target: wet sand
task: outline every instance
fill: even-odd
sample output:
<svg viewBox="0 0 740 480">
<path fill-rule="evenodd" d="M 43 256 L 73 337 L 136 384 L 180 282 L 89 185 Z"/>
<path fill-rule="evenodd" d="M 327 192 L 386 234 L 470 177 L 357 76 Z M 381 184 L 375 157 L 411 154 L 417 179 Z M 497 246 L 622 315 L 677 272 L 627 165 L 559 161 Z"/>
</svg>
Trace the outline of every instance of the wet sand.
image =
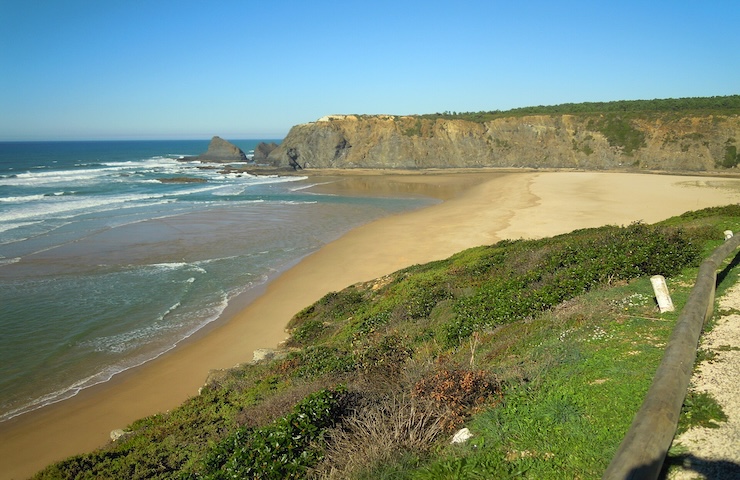
<svg viewBox="0 0 740 480">
<path fill-rule="evenodd" d="M 319 184 L 314 189 L 336 193 L 433 195 L 445 201 L 435 206 L 384 218 L 353 230 L 309 256 L 270 283 L 263 293 L 225 322 L 142 367 L 123 373 L 105 384 L 84 391 L 73 398 L 0 424 L 0 479 L 25 478 L 51 462 L 101 446 L 108 441 L 111 429 L 124 428 L 135 419 L 172 408 L 196 393 L 211 369 L 228 368 L 251 360 L 254 349 L 274 347 L 286 337 L 284 329 L 292 315 L 328 293 L 357 282 L 370 280 L 410 265 L 445 258 L 465 248 L 492 243 L 505 238 L 536 238 L 604 224 L 625 225 L 635 221 L 653 222 L 691 210 L 740 202 L 740 180 L 727 178 L 584 172 L 505 172 L 489 170 L 451 173 L 447 171 L 380 174 L 376 172 L 354 172 L 337 177 L 313 175 L 310 182 Z"/>
</svg>

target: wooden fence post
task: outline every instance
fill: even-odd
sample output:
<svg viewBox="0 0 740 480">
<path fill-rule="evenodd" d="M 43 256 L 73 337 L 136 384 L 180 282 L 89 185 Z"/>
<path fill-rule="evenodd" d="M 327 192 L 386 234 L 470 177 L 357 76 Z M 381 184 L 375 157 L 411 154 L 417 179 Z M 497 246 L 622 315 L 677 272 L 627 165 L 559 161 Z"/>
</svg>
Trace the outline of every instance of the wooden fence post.
<svg viewBox="0 0 740 480">
<path fill-rule="evenodd" d="M 665 278 L 661 275 L 655 275 L 651 277 L 651 282 L 660 311 L 660 313 L 671 312 L 675 310 L 670 294 L 668 290 Z"/>
</svg>

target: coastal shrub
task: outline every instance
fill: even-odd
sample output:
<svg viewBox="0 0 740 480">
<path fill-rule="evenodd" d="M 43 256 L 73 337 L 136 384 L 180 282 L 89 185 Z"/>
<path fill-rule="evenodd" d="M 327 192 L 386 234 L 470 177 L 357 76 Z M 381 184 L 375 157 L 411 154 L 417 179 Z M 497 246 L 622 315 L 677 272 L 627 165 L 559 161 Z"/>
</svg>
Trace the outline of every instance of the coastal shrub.
<svg viewBox="0 0 740 480">
<path fill-rule="evenodd" d="M 453 297 L 445 287 L 445 285 L 438 282 L 421 282 L 409 287 L 406 297 L 406 301 L 402 303 L 403 307 L 402 314 L 404 318 L 411 319 L 424 318 L 429 316 L 433 308 L 441 301 Z"/>
<path fill-rule="evenodd" d="M 214 446 L 203 462 L 203 470 L 198 477 L 213 480 L 240 478 L 283 479 L 305 477 L 307 469 L 322 458 L 320 440 L 327 428 L 331 427 L 340 417 L 342 399 L 346 393 L 346 388 L 331 389 L 323 390 L 310 395 L 294 407 L 292 412 L 269 425 L 260 429 L 241 428 Z"/>
<path fill-rule="evenodd" d="M 319 301 L 319 305 L 327 310 L 331 310 L 336 318 L 347 315 L 351 315 L 364 301 L 363 293 L 355 287 L 350 287 L 339 292 L 327 294 L 323 299 Z"/>
<path fill-rule="evenodd" d="M 294 317 L 289 326 L 293 327 L 303 321 L 320 316 L 324 318 L 328 316 L 335 320 L 351 314 L 364 302 L 364 298 L 363 293 L 354 287 L 350 287 L 338 292 L 331 292 L 327 294 L 314 304 L 305 308 Z"/>
<path fill-rule="evenodd" d="M 713 114 L 715 121 L 725 115 L 740 114 L 740 95 L 725 96 L 639 100 L 626 100 L 607 102 L 595 102 L 569 103 L 546 106 L 534 106 L 517 108 L 506 111 L 448 112 L 420 115 L 421 118 L 430 119 L 442 118 L 447 119 L 460 119 L 482 123 L 498 118 L 506 118 L 519 117 L 527 115 L 575 115 L 614 114 L 635 116 L 662 113 L 664 117 L 670 114 L 683 116 L 690 113 L 707 115 Z"/>
<path fill-rule="evenodd" d="M 727 145 L 725 148 L 725 152 L 724 156 L 720 165 L 725 168 L 732 168 L 737 166 L 740 161 L 740 156 L 737 152 L 737 147 L 734 145 Z"/>
<path fill-rule="evenodd" d="M 299 344 L 307 344 L 316 340 L 325 329 L 324 323 L 321 319 L 317 319 L 310 319 L 303 322 L 296 328 L 294 330 L 291 335 L 292 340 L 293 340 Z"/>
<path fill-rule="evenodd" d="M 422 135 L 422 128 L 423 126 L 421 117 L 417 117 L 413 119 L 403 119 L 404 123 L 401 127 L 401 131 L 403 135 L 411 137 L 420 136 Z M 409 125 L 409 121 L 413 121 L 413 123 Z"/>
<path fill-rule="evenodd" d="M 645 133 L 633 126 L 632 122 L 620 115 L 611 114 L 595 119 L 591 119 L 586 126 L 591 130 L 599 131 L 606 137 L 610 146 L 619 147 L 626 155 L 630 155 L 638 149 L 645 146 Z"/>
<path fill-rule="evenodd" d="M 359 318 L 356 329 L 356 335 L 363 336 L 375 332 L 378 328 L 387 324 L 390 320 L 392 316 L 392 311 L 384 309 L 376 312 L 370 312 L 366 315 Z"/>
<path fill-rule="evenodd" d="M 437 406 L 429 402 L 403 394 L 395 394 L 359 408 L 349 414 L 335 427 L 328 430 L 326 435 L 327 443 L 324 460 L 317 466 L 315 473 L 323 478 L 384 478 L 373 471 L 378 467 L 402 461 L 403 457 L 409 454 L 414 456 L 425 455 L 434 448 L 438 439 L 445 433 L 442 413 Z"/>
<path fill-rule="evenodd" d="M 475 331 L 513 322 L 519 319 L 531 317 L 562 302 L 600 286 L 645 275 L 671 276 L 687 266 L 696 264 L 700 255 L 700 249 L 682 229 L 649 226 L 636 222 L 628 227 L 607 227 L 586 230 L 548 240 L 547 247 L 538 250 L 538 254 L 530 257 L 524 256 L 482 282 L 474 293 L 457 299 L 453 306 L 455 318 L 443 327 L 443 341 L 449 346 L 455 346 Z"/>
<path fill-rule="evenodd" d="M 474 407 L 482 405 L 500 396 L 501 388 L 498 382 L 485 370 L 447 369 L 442 369 L 418 381 L 414 386 L 412 392 L 414 397 L 433 403 L 440 411 L 442 428 L 449 431 L 459 426 Z"/>
<path fill-rule="evenodd" d="M 490 246 L 484 246 L 472 248 L 454 255 L 450 259 L 449 275 L 457 277 L 463 277 L 466 281 L 470 281 L 472 285 L 477 285 L 482 277 L 487 276 L 492 270 L 501 266 L 511 257 L 511 249 L 523 240 L 514 241 L 504 240 Z"/>
<path fill-rule="evenodd" d="M 364 347 L 358 355 L 358 366 L 365 376 L 382 376 L 386 380 L 395 378 L 402 372 L 405 362 L 412 356 L 413 351 L 400 336 L 392 334 L 383 337 L 378 341 Z"/>
<path fill-rule="evenodd" d="M 700 210 L 686 212 L 672 219 L 667 220 L 666 222 L 670 222 L 701 219 L 709 218 L 734 217 L 740 216 L 740 204 L 732 204 L 723 206 L 711 207 Z M 721 232 L 721 228 L 717 230 Z"/>
<path fill-rule="evenodd" d="M 322 390 L 333 388 L 337 383 L 336 378 L 323 377 L 316 380 L 307 382 L 301 381 L 285 382 L 284 388 L 274 391 L 271 395 L 266 395 L 261 400 L 249 405 L 244 405 L 242 409 L 235 417 L 235 424 L 227 431 L 233 431 L 237 428 L 242 427 L 261 428 L 290 413 L 294 406 L 310 395 Z"/>
<path fill-rule="evenodd" d="M 349 372 L 355 370 L 356 366 L 356 360 L 351 353 L 334 347 L 319 345 L 305 348 L 288 356 L 286 363 L 294 367 L 294 374 L 299 377 L 306 377 L 310 378 L 325 374 Z"/>
</svg>

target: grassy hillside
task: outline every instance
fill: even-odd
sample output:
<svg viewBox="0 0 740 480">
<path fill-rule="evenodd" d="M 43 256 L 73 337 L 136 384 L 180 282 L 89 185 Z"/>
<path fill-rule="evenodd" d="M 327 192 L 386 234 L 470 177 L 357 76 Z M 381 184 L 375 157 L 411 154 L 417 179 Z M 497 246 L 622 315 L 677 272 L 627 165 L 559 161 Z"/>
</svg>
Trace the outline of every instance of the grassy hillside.
<svg viewBox="0 0 740 480">
<path fill-rule="evenodd" d="M 723 230 L 740 230 L 740 206 L 731 206 L 690 213 L 655 225 L 606 226 L 539 240 L 508 241 L 464 251 L 446 260 L 414 266 L 377 280 L 332 293 L 297 314 L 291 322 L 292 336 L 287 348 L 271 360 L 226 371 L 180 408 L 134 422 L 120 440 L 90 454 L 73 457 L 45 469 L 34 478 L 368 478 L 420 479 L 457 478 L 599 478 L 616 450 L 651 381 L 678 313 L 658 314 L 648 276 L 665 274 L 675 304 L 680 310 L 691 288 L 699 261 L 721 242 Z M 474 435 L 466 444 L 450 445 L 451 434 L 465 425 Z"/>
</svg>

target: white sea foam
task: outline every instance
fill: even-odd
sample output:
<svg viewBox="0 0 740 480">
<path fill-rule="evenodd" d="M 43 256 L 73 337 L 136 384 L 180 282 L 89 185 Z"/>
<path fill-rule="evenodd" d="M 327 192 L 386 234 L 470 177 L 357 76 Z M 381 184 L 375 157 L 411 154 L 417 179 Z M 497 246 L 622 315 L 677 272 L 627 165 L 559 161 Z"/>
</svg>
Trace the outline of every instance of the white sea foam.
<svg viewBox="0 0 740 480">
<path fill-rule="evenodd" d="M 23 203 L 27 202 L 36 201 L 43 199 L 47 196 L 39 193 L 35 195 L 16 196 L 10 197 L 0 197 L 0 202 L 5 203 Z"/>
<path fill-rule="evenodd" d="M 81 346 L 89 348 L 96 352 L 122 354 L 133 351 L 148 343 L 154 338 L 173 328 L 173 326 L 160 323 L 155 323 L 148 326 L 124 332 L 114 335 L 96 338 L 95 340 L 81 344 Z"/>
<path fill-rule="evenodd" d="M 102 173 L 107 173 L 107 169 L 78 169 L 76 170 L 58 170 L 37 172 L 21 173 L 16 174 L 15 177 L 2 179 L 0 185 L 17 186 L 28 186 L 51 185 L 63 183 L 70 184 L 78 184 L 90 180 L 99 179 Z"/>
<path fill-rule="evenodd" d="M 22 259 L 19 257 L 9 258 L 5 258 L 4 257 L 0 258 L 0 267 L 3 266 L 13 264 L 18 262 Z"/>
<path fill-rule="evenodd" d="M 148 267 L 160 270 L 172 270 L 181 269 L 188 266 L 190 264 L 183 262 L 174 262 L 170 263 L 158 263 L 145 266 Z"/>
<path fill-rule="evenodd" d="M 296 191 L 300 191 L 311 188 L 317 186 L 329 184 L 333 183 L 335 182 L 330 181 L 328 182 L 322 182 L 309 184 L 291 188 L 289 190 L 294 192 Z"/>
<path fill-rule="evenodd" d="M 193 263 L 193 266 L 205 265 L 216 262 L 228 260 L 238 259 L 240 257 L 237 255 L 233 255 L 231 256 L 211 258 L 210 258 L 198 261 Z"/>
<path fill-rule="evenodd" d="M 269 175 L 267 176 L 256 176 L 251 179 L 250 183 L 259 184 L 286 183 L 295 182 L 305 180 L 309 177 L 301 176 L 285 176 Z"/>
<path fill-rule="evenodd" d="M 211 195 L 222 196 L 234 196 L 242 194 L 246 190 L 247 186 L 245 185 L 233 185 L 229 186 L 225 186 L 213 191 Z"/>
<path fill-rule="evenodd" d="M 25 227 L 33 225 L 40 223 L 39 222 L 28 221 L 30 222 L 16 222 L 0 223 L 0 233 L 13 230 L 19 228 Z M 0 241 L 0 245 L 7 242 Z M 12 241 L 18 241 L 17 239 Z"/>
<path fill-rule="evenodd" d="M 284 200 L 282 201 L 275 202 L 275 203 L 283 205 L 308 205 L 317 204 L 320 202 L 316 201 L 298 201 Z"/>
<path fill-rule="evenodd" d="M 42 218 L 65 218 L 60 214 L 69 214 L 75 212 L 85 212 L 99 211 L 103 208 L 133 202 L 139 202 L 165 198 L 166 194 L 130 194 L 126 195 L 92 196 L 74 196 L 69 199 L 65 196 L 57 197 L 47 197 L 43 200 L 31 203 L 26 206 L 20 206 L 5 212 L 0 212 L 0 222 L 31 220 Z"/>
<path fill-rule="evenodd" d="M 138 161 L 114 162 L 103 162 L 99 168 L 79 168 L 68 170 L 54 170 L 34 171 L 19 173 L 0 179 L 0 185 L 19 186 L 30 186 L 53 185 L 62 183 L 71 184 L 80 184 L 94 180 L 98 181 L 106 177 L 115 177 L 124 174 L 128 175 L 156 173 L 177 173 L 193 169 L 189 164 L 162 157 Z M 82 165 L 88 167 L 92 165 Z"/>
<path fill-rule="evenodd" d="M 195 263 L 177 262 L 172 262 L 170 263 L 159 263 L 140 266 L 130 265 L 129 267 L 133 269 L 149 269 L 157 273 L 178 270 L 186 270 L 189 272 L 194 272 L 204 274 L 208 273 L 206 270 Z"/>
</svg>

